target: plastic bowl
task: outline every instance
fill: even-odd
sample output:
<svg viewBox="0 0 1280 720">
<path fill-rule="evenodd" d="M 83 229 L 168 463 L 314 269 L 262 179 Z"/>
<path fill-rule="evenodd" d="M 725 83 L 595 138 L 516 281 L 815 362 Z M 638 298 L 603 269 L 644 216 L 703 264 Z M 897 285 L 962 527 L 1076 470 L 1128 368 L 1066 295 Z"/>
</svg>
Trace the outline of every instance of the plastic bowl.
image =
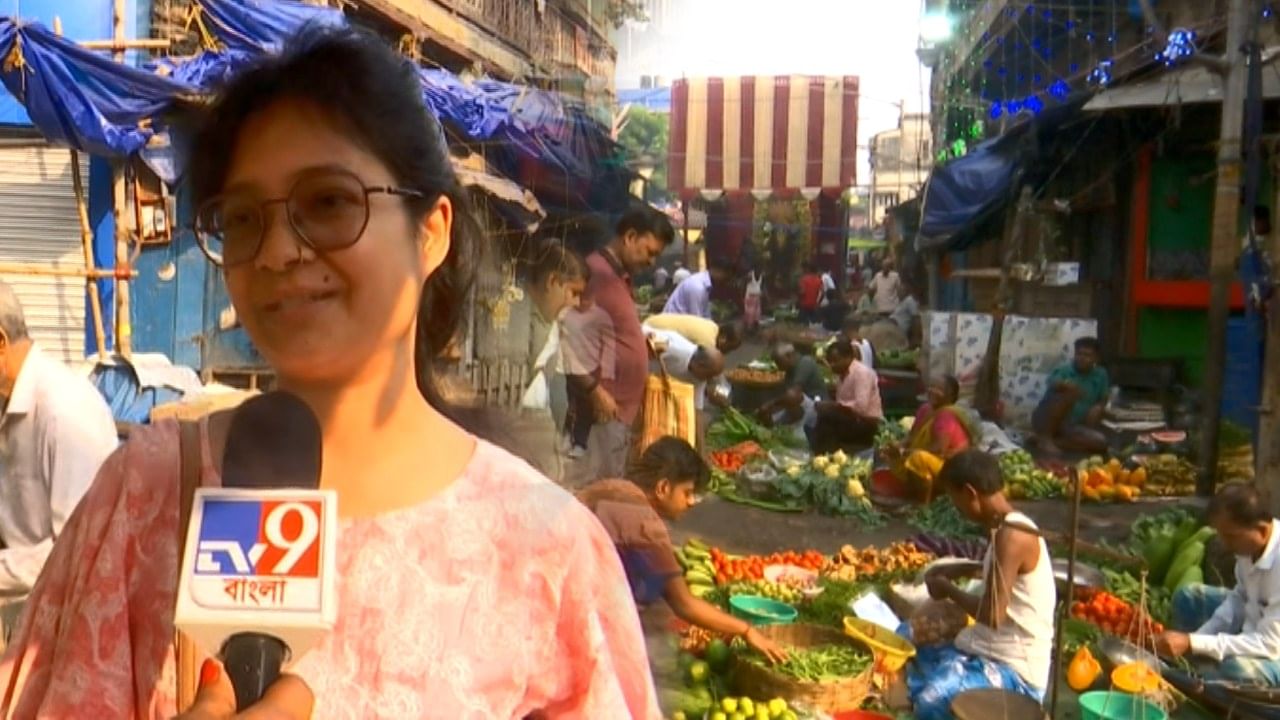
<svg viewBox="0 0 1280 720">
<path fill-rule="evenodd" d="M 1084 694 L 1079 699 L 1082 720 L 1168 720 L 1168 714 L 1157 706 L 1136 696 L 1114 691 L 1097 691 Z"/>
<path fill-rule="evenodd" d="M 847 635 L 867 645 L 875 656 L 878 669 L 887 673 L 895 673 L 902 669 L 909 660 L 916 655 L 916 649 L 908 640 L 877 624 L 850 616 L 843 619 L 844 630 Z"/>
<path fill-rule="evenodd" d="M 759 596 L 743 595 L 735 595 L 730 598 L 730 604 L 731 610 L 734 615 L 755 625 L 780 625 L 793 623 L 798 615 L 798 611 L 790 605 Z"/>
<path fill-rule="evenodd" d="M 819 572 L 787 564 L 776 564 L 765 567 L 763 574 L 765 579 L 769 582 L 776 583 L 782 582 L 784 578 L 795 578 L 805 584 L 800 589 L 801 595 L 810 600 L 817 597 L 823 593 L 825 588 L 818 584 Z"/>
</svg>

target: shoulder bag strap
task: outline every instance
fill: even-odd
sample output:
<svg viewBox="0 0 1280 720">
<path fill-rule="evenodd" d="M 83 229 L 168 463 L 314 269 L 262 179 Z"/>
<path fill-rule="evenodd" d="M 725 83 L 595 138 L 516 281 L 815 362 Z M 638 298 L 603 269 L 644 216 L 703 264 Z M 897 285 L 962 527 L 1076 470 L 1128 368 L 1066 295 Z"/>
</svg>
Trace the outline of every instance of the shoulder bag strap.
<svg viewBox="0 0 1280 720">
<path fill-rule="evenodd" d="M 179 516 L 177 545 L 180 554 L 185 544 L 187 527 L 189 523 L 195 491 L 200 483 L 201 457 L 199 420 L 184 420 L 179 422 L 180 474 Z M 188 636 L 175 629 L 176 673 L 176 698 L 179 711 L 185 710 L 193 704 L 197 690 L 198 654 L 195 644 Z"/>
</svg>

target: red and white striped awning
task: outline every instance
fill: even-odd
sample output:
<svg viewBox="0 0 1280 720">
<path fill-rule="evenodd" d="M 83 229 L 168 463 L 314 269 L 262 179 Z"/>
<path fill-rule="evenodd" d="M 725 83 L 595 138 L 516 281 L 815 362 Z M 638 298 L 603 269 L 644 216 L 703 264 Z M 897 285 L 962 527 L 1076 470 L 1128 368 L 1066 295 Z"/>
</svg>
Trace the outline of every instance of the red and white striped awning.
<svg viewBox="0 0 1280 720">
<path fill-rule="evenodd" d="M 819 192 L 838 193 L 856 184 L 856 152 L 859 78 L 855 77 L 751 76 L 677 80 L 672 87 L 668 176 L 670 189 L 686 197 L 700 193 L 712 199 L 725 191 L 752 192 L 758 199 L 774 194 L 800 194 L 813 199 Z"/>
</svg>

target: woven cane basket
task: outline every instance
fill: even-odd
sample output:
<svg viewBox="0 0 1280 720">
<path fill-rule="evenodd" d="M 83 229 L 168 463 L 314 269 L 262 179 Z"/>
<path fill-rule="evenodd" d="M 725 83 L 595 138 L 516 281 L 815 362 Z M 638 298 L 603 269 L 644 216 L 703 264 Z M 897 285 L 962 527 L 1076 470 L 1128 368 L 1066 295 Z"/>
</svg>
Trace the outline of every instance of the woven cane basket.
<svg viewBox="0 0 1280 720">
<path fill-rule="evenodd" d="M 872 687 L 872 667 L 855 677 L 833 682 L 818 683 L 799 681 L 767 668 L 746 661 L 737 661 L 734 666 L 733 679 L 734 689 L 740 694 L 758 698 L 780 697 L 791 703 L 801 703 L 825 712 L 834 713 L 859 709 L 868 698 Z M 758 632 L 787 649 L 802 649 L 825 645 L 845 645 L 859 648 L 871 655 L 871 650 L 863 644 L 834 629 L 808 624 L 792 624 L 755 627 Z"/>
</svg>

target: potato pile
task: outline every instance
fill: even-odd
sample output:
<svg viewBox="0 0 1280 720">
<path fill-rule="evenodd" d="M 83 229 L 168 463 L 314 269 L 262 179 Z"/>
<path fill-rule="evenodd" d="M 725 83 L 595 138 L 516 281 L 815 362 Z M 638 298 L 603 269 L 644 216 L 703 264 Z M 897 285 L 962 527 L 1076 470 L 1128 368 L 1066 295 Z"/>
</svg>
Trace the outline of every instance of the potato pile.
<svg viewBox="0 0 1280 720">
<path fill-rule="evenodd" d="M 955 603 L 948 601 L 930 600 L 914 612 L 910 620 L 913 641 L 916 646 L 921 647 L 946 644 L 952 642 L 955 638 L 970 622 L 967 613 Z"/>
</svg>

